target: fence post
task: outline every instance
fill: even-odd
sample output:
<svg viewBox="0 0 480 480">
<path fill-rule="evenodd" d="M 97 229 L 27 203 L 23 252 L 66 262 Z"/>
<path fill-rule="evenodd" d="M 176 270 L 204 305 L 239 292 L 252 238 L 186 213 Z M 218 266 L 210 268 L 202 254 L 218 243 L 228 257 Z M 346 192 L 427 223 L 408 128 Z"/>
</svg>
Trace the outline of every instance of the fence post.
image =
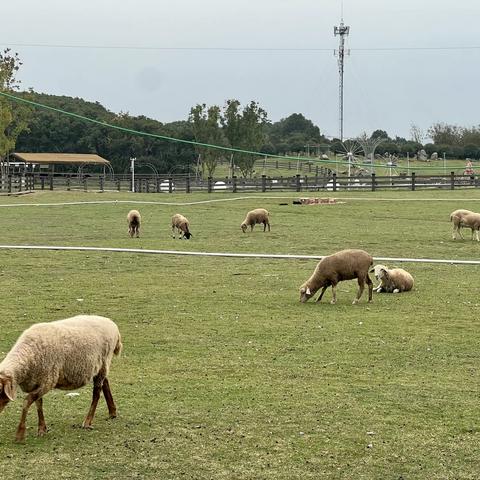
<svg viewBox="0 0 480 480">
<path fill-rule="evenodd" d="M 41 182 L 41 190 L 44 190 L 45 184 L 45 179 L 42 175 L 40 178 Z"/>
<path fill-rule="evenodd" d="M 288 168 L 290 171 L 291 167 L 291 163 L 289 160 L 288 164 Z"/>
<path fill-rule="evenodd" d="M 233 193 L 236 193 L 237 191 L 237 176 L 234 175 L 232 178 L 232 189 Z"/>
<path fill-rule="evenodd" d="M 415 172 L 412 172 L 411 177 L 411 190 L 414 191 L 416 187 L 415 183 L 416 177 L 415 179 L 416 175 Z"/>
<path fill-rule="evenodd" d="M 276 168 L 278 171 L 278 158 L 276 161 Z"/>
<path fill-rule="evenodd" d="M 169 189 L 169 193 L 172 193 L 173 191 L 173 180 L 171 176 L 168 179 Z"/>
<path fill-rule="evenodd" d="M 11 193 L 12 189 L 12 175 L 10 174 L 8 174 L 8 193 Z"/>
<path fill-rule="evenodd" d="M 104 178 L 105 177 L 101 176 L 99 178 L 99 183 L 100 191 L 104 192 Z"/>
<path fill-rule="evenodd" d="M 150 193 L 150 184 L 148 176 L 145 180 L 146 189 L 146 193 Z"/>
<path fill-rule="evenodd" d="M 190 177 L 189 174 L 186 178 L 186 193 L 191 193 Z"/>
<path fill-rule="evenodd" d="M 332 177 L 333 183 L 333 191 L 336 192 L 337 190 L 337 175 L 335 171 L 332 176 L 333 178 Z"/>
<path fill-rule="evenodd" d="M 455 184 L 455 173 L 452 171 L 450 174 L 450 182 L 451 184 L 450 189 L 453 190 L 454 190 Z"/>
<path fill-rule="evenodd" d="M 308 191 L 308 177 L 309 176 L 305 175 L 304 180 L 304 187 L 305 191 Z"/>
<path fill-rule="evenodd" d="M 116 181 L 117 189 L 120 193 L 121 187 L 121 183 L 120 179 L 117 179 Z"/>
<path fill-rule="evenodd" d="M 300 174 L 296 174 L 296 191 L 299 192 L 301 191 L 300 176 Z"/>
<path fill-rule="evenodd" d="M 212 177 L 208 177 L 207 184 L 207 189 L 208 193 L 211 193 L 212 191 Z"/>
<path fill-rule="evenodd" d="M 371 175 L 371 190 L 374 191 L 376 190 L 376 175 L 377 174 L 373 173 Z"/>
<path fill-rule="evenodd" d="M 265 192 L 266 190 L 266 175 L 262 175 L 261 184 L 261 188 L 262 192 Z"/>
<path fill-rule="evenodd" d="M 67 175 L 66 181 L 66 185 L 67 191 L 70 191 L 70 181 L 71 183 L 70 175 Z"/>
<path fill-rule="evenodd" d="M 88 189 L 87 181 L 87 177 L 83 177 L 82 182 L 83 182 L 84 190 L 85 191 L 89 190 Z"/>
<path fill-rule="evenodd" d="M 49 180 L 49 189 L 52 190 L 53 190 L 53 175 L 50 175 Z"/>
</svg>

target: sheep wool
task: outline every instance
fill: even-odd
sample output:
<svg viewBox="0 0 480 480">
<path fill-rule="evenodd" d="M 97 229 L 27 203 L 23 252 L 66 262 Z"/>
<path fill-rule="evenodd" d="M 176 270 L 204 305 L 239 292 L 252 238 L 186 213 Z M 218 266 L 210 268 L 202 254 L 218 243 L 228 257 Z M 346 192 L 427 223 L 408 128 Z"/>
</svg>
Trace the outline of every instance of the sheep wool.
<svg viewBox="0 0 480 480">
<path fill-rule="evenodd" d="M 136 236 L 138 239 L 139 235 L 141 222 L 141 216 L 138 210 L 132 210 L 128 213 L 127 217 L 128 227 L 128 232 L 130 236 L 131 237 Z"/>
<path fill-rule="evenodd" d="M 264 228 L 263 230 L 265 233 L 267 226 L 270 232 L 270 226 L 269 217 L 270 213 L 265 209 L 259 208 L 248 212 L 244 220 L 241 225 L 241 230 L 245 233 L 249 225 L 251 229 L 251 232 L 256 224 L 263 224 Z"/>
<path fill-rule="evenodd" d="M 193 236 L 189 230 L 189 222 L 187 218 L 180 214 L 176 214 L 172 216 L 171 222 L 173 238 L 176 238 L 175 232 L 175 228 L 177 229 L 178 233 L 180 239 L 184 238 L 188 240 Z"/>
<path fill-rule="evenodd" d="M 318 263 L 312 275 L 300 288 L 300 301 L 303 303 L 307 301 L 322 287 L 322 290 L 317 300 L 319 302 L 328 287 L 332 286 L 332 304 L 336 304 L 336 286 L 340 281 L 349 280 L 356 278 L 359 286 L 356 297 L 353 301 L 353 304 L 357 304 L 364 290 L 365 284 L 367 282 L 369 293 L 369 297 L 368 302 L 372 301 L 373 284 L 368 274 L 369 270 L 373 263 L 373 258 L 366 251 L 355 249 L 347 249 L 325 257 Z"/>
<path fill-rule="evenodd" d="M 454 241 L 459 237 L 464 240 L 461 230 L 462 226 L 467 226 L 462 224 L 464 216 L 475 212 L 463 209 L 459 209 L 454 211 L 450 215 L 450 220 L 453 224 L 453 229 L 452 236 Z M 474 231 L 472 227 L 472 241 L 473 239 L 473 235 Z"/>
<path fill-rule="evenodd" d="M 16 441 L 23 441 L 25 436 L 25 422 L 29 407 L 36 401 L 38 416 L 38 436 L 44 435 L 47 430 L 42 409 L 42 397 L 52 389 L 73 390 L 93 381 L 93 400 L 83 426 L 90 429 L 101 391 L 103 391 L 111 419 L 116 416 L 116 408 L 112 397 L 107 378 L 113 355 L 119 355 L 122 348 L 121 336 L 117 326 L 113 321 L 105 317 L 90 315 L 80 315 L 68 319 L 44 323 L 35 324 L 23 332 L 13 347 L 0 364 L 0 413 L 15 397 L 18 386 L 27 394 L 16 436 Z"/>
<path fill-rule="evenodd" d="M 393 293 L 397 293 L 409 291 L 414 287 L 414 280 L 411 274 L 405 270 L 400 268 L 389 269 L 382 265 L 375 265 L 375 275 L 378 280 L 380 280 L 380 284 L 375 289 L 378 293 L 382 292 Z"/>
</svg>

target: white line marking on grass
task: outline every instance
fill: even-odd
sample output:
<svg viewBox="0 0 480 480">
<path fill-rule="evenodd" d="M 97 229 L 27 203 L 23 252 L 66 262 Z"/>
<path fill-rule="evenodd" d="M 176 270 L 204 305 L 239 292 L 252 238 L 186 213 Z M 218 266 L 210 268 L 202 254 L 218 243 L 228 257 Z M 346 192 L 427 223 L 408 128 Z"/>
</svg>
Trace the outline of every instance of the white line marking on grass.
<svg viewBox="0 0 480 480">
<path fill-rule="evenodd" d="M 166 250 L 142 249 L 103 247 L 71 246 L 54 246 L 32 245 L 0 245 L 0 249 L 25 250 L 75 251 L 112 252 L 139 254 L 169 255 L 190 256 L 221 257 L 250 258 L 277 259 L 283 259 L 320 260 L 325 256 L 313 255 L 272 254 L 246 253 L 216 252 L 201 252 Z M 388 257 L 373 257 L 377 261 L 383 261 L 413 263 L 455 264 L 472 265 L 480 265 L 480 261 L 474 260 L 440 259 L 416 258 Z"/>
<path fill-rule="evenodd" d="M 119 200 L 85 201 L 70 202 L 30 203 L 8 204 L 0 204 L 0 208 L 17 207 L 23 207 L 60 206 L 96 205 L 111 204 L 140 204 L 155 205 L 178 206 L 185 206 L 224 202 L 259 199 L 295 199 L 307 197 L 308 193 L 304 191 L 304 195 L 299 194 L 295 196 L 249 196 L 204 200 L 188 202 L 167 202 L 153 201 L 131 200 Z M 387 198 L 383 197 L 377 198 L 351 197 L 330 197 L 326 196 L 318 198 L 335 198 L 336 200 L 361 201 L 398 202 L 479 202 L 480 198 L 409 198 Z M 315 197 L 314 194 L 309 196 Z M 324 204 L 318 204 L 317 206 Z"/>
</svg>

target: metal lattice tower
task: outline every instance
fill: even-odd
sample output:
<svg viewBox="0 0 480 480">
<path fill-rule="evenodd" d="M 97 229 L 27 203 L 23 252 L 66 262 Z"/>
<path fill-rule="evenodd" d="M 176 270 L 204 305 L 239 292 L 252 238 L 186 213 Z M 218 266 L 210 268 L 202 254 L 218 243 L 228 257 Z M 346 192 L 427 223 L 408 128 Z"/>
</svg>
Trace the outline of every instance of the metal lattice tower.
<svg viewBox="0 0 480 480">
<path fill-rule="evenodd" d="M 339 77 L 339 138 L 343 143 L 343 103 L 344 99 L 343 90 L 344 64 L 345 56 L 349 54 L 349 50 L 345 50 L 345 37 L 349 35 L 350 27 L 345 25 L 343 19 L 343 13 L 340 24 L 340 26 L 334 26 L 334 35 L 339 37 L 339 49 L 334 51 L 335 56 L 338 56 Z"/>
</svg>

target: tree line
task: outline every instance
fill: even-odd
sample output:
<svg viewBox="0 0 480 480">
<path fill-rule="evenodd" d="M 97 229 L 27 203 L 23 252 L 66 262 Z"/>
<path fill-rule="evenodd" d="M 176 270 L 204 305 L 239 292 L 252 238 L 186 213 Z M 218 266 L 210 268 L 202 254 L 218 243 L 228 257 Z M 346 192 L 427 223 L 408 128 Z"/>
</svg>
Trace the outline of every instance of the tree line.
<svg viewBox="0 0 480 480">
<path fill-rule="evenodd" d="M 128 131 L 114 129 L 42 108 L 35 108 L 0 97 L 0 159 L 5 159 L 12 151 L 28 152 L 95 153 L 109 160 L 117 173 L 128 172 L 131 157 L 137 158 L 138 172 L 147 171 L 152 167 L 164 173 L 192 173 L 198 166 L 205 176 L 213 176 L 220 161 L 236 167 L 243 176 L 252 176 L 257 155 L 246 152 L 262 152 L 267 155 L 309 155 L 318 156 L 323 153 L 344 152 L 344 147 L 338 139 L 329 139 L 321 134 L 319 127 L 300 113 L 295 113 L 277 122 L 269 121 L 267 112 L 254 100 L 243 106 L 237 99 L 228 99 L 223 106 L 199 104 L 192 107 L 188 119 L 165 123 L 143 116 L 132 116 L 127 112 L 113 113 L 97 102 L 89 102 L 82 99 L 21 90 L 17 75 L 22 64 L 17 54 L 6 48 L 0 55 L 0 91 L 12 93 L 29 100 L 119 127 Z M 376 153 L 412 157 L 422 148 L 430 155 L 434 152 L 452 158 L 467 158 L 480 159 L 480 126 L 467 128 L 437 122 L 425 133 L 412 124 L 411 139 L 391 137 L 383 130 L 376 130 L 370 135 L 371 139 L 382 138 Z M 127 130 L 175 138 L 185 141 L 236 149 L 231 151 L 140 135 Z M 433 142 L 426 142 L 429 137 Z"/>
</svg>

